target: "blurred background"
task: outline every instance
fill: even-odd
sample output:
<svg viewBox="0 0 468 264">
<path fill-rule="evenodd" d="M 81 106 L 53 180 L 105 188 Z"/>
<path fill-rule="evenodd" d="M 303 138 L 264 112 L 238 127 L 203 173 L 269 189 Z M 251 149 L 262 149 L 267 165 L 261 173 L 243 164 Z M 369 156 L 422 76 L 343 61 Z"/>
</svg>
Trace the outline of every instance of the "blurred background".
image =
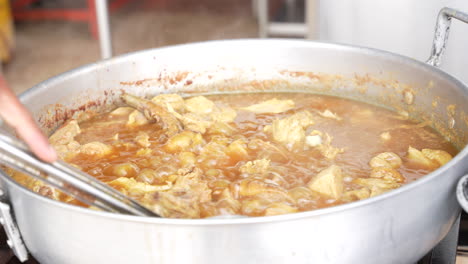
<svg viewBox="0 0 468 264">
<path fill-rule="evenodd" d="M 3 62 L 3 72 L 14 90 L 19 93 L 55 75 L 82 65 L 100 60 L 103 56 L 100 46 L 100 42 L 96 9 L 96 2 L 106 2 L 108 7 L 110 37 L 114 56 L 134 51 L 184 43 L 221 39 L 271 37 L 290 37 L 353 44 L 388 50 L 424 61 L 429 56 L 437 13 L 444 5 L 468 11 L 468 0 L 262 0 L 0 0 L 0 57 Z M 444 57 L 443 68 L 468 83 L 468 53 L 466 49 L 468 41 L 468 26 L 453 23 L 448 49 Z"/>
<path fill-rule="evenodd" d="M 17 93 L 21 92 L 40 82 L 60 73 L 101 59 L 95 13 L 92 1 L 84 0 L 0 0 L 2 11 L 9 8 L 13 19 L 12 30 L 2 30 L 3 35 L 0 39 L 3 53 L 8 55 L 2 57 L 4 62 L 3 69 L 6 78 Z M 111 0 L 108 0 L 113 56 L 139 50 L 184 43 L 216 39 L 245 38 L 258 37 L 257 23 L 252 14 L 252 4 L 250 0 Z M 0 18 L 3 28 L 8 20 Z"/>
</svg>

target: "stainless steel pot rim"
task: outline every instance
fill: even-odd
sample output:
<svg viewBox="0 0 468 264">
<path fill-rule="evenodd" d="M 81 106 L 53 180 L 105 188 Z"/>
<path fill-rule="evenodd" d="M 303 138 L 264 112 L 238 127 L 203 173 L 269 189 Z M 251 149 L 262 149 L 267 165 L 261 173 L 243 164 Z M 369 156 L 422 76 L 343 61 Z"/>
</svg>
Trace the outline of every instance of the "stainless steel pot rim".
<svg viewBox="0 0 468 264">
<path fill-rule="evenodd" d="M 182 225 L 217 225 L 250 224 L 269 222 L 290 221 L 298 220 L 304 218 L 325 215 L 340 211 L 350 210 L 355 208 L 362 207 L 385 200 L 404 192 L 408 192 L 433 180 L 437 177 L 442 177 L 450 167 L 461 161 L 468 153 L 468 147 L 465 146 L 451 161 L 442 167 L 418 180 L 396 189 L 372 198 L 331 207 L 304 212 L 274 216 L 254 217 L 227 219 L 187 219 L 157 218 L 141 217 L 117 214 L 93 210 L 57 201 L 40 195 L 24 187 L 6 175 L 0 169 L 0 174 L 4 180 L 18 188 L 26 194 L 54 206 L 67 210 L 79 211 L 80 213 L 93 215 L 102 217 L 142 223 L 157 224 Z M 154 56 L 161 51 L 171 49 L 179 49 L 183 47 L 188 47 L 192 48 L 214 45 L 236 46 L 243 45 L 265 45 L 281 47 L 283 45 L 310 48 L 348 49 L 360 53 L 384 56 L 387 60 L 391 59 L 401 63 L 421 67 L 425 70 L 433 72 L 449 80 L 458 86 L 463 88 L 463 91 L 468 95 L 468 87 L 456 78 L 437 68 L 402 55 L 375 49 L 344 44 L 317 42 L 302 40 L 280 39 L 269 39 L 265 40 L 257 39 L 242 39 L 238 40 L 222 40 L 178 45 L 134 52 L 118 56 L 113 58 L 90 64 L 65 72 L 38 84 L 20 95 L 21 100 L 34 96 L 36 92 L 62 80 L 66 76 L 82 75 L 107 66 L 122 60 L 127 61 L 133 56 L 137 55 L 150 54 Z"/>
</svg>

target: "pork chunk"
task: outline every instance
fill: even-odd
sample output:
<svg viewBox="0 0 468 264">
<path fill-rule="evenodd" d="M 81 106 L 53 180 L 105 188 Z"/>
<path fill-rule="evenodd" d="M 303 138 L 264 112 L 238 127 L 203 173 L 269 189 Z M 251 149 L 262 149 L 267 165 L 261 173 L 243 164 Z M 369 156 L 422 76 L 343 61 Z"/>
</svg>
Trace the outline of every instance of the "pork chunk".
<svg viewBox="0 0 468 264">
<path fill-rule="evenodd" d="M 218 210 L 219 215 L 230 215 L 237 214 L 241 208 L 241 203 L 233 197 L 231 192 L 227 188 L 222 191 L 220 197 L 216 203 L 216 207 Z"/>
<path fill-rule="evenodd" d="M 362 188 L 350 191 L 345 192 L 342 199 L 346 201 L 353 201 L 365 199 L 370 197 L 371 193 L 371 191 L 367 188 L 364 187 Z"/>
<path fill-rule="evenodd" d="M 171 136 L 179 132 L 182 128 L 181 124 L 175 116 L 169 112 L 166 108 L 151 101 L 128 94 L 123 94 L 121 97 L 125 103 L 135 108 L 144 114 L 147 119 L 156 121 L 161 124 L 167 135 Z"/>
<path fill-rule="evenodd" d="M 148 147 L 152 144 L 149 141 L 149 135 L 145 132 L 139 132 L 137 136 L 136 136 L 134 140 L 139 146 L 144 147 Z"/>
<path fill-rule="evenodd" d="M 302 111 L 289 116 L 278 120 L 274 120 L 271 126 L 266 126 L 263 130 L 272 134 L 274 140 L 279 143 L 284 144 L 290 150 L 299 148 L 303 147 L 305 140 L 305 129 L 310 126 L 314 124 L 311 113 L 307 111 Z"/>
<path fill-rule="evenodd" d="M 337 148 L 331 145 L 332 139 L 333 139 L 328 133 L 324 133 L 320 131 L 316 130 L 313 130 L 310 134 L 310 135 L 306 137 L 306 145 L 318 149 L 323 156 L 328 159 L 331 160 L 335 159 L 337 155 L 344 152 L 344 148 Z"/>
<path fill-rule="evenodd" d="M 330 111 L 331 110 L 326 109 L 325 111 L 321 112 L 319 112 L 320 116 L 325 117 L 323 118 L 333 119 L 339 121 L 340 121 L 343 119 L 337 115 L 337 114 Z"/>
<path fill-rule="evenodd" d="M 293 213 L 298 212 L 298 209 L 286 203 L 282 202 L 278 202 L 270 205 L 265 211 L 265 216 L 281 215 L 282 214 Z"/>
<path fill-rule="evenodd" d="M 331 166 L 324 170 L 323 170 L 313 178 L 311 180 L 307 185 L 311 190 L 316 192 L 330 197 L 334 199 L 338 199 L 342 196 L 343 192 L 343 177 L 341 168 L 335 165 L 331 165 Z"/>
<path fill-rule="evenodd" d="M 49 139 L 50 143 L 55 149 L 58 155 L 61 159 L 65 159 L 70 157 L 78 153 L 81 145 L 73 138 L 82 132 L 76 120 L 71 120 L 56 131 Z"/>
<path fill-rule="evenodd" d="M 391 190 L 400 187 L 400 184 L 397 183 L 393 181 L 389 181 L 384 179 L 366 178 L 358 178 L 353 180 L 353 184 L 354 183 L 361 186 L 369 188 L 371 190 L 374 188 L 378 188 L 384 190 Z"/>
<path fill-rule="evenodd" d="M 81 154 L 82 153 L 88 155 L 100 156 L 104 156 L 110 154 L 112 151 L 112 147 L 103 143 L 99 142 L 95 141 L 97 142 L 92 142 L 82 145 L 79 150 Z"/>
<path fill-rule="evenodd" d="M 433 160 L 432 160 L 426 156 L 420 151 L 410 146 L 409 145 L 407 157 L 408 161 L 421 165 L 428 168 L 437 168 L 439 165 L 439 163 Z"/>
<path fill-rule="evenodd" d="M 156 192 L 161 191 L 167 190 L 171 188 L 172 184 L 168 183 L 167 185 L 153 185 L 143 182 L 139 182 L 132 178 L 120 177 L 115 180 L 108 182 L 108 185 L 121 192 L 126 195 L 128 195 L 133 198 L 140 198 L 147 194 L 151 194 Z"/>
<path fill-rule="evenodd" d="M 179 175 L 173 187 L 169 190 L 165 192 L 159 192 L 153 196 L 154 201 L 156 202 L 153 208 L 161 216 L 173 218 L 200 218 L 201 210 L 200 204 L 212 201 L 211 200 L 211 190 L 208 186 L 207 182 L 203 180 L 200 169 L 194 168 L 184 169 L 179 170 L 178 175 Z"/>
<path fill-rule="evenodd" d="M 180 133 L 173 136 L 169 138 L 165 146 L 164 145 L 164 150 L 170 153 L 178 153 L 184 151 L 190 151 L 199 146 L 203 143 L 203 139 L 202 137 L 199 133 L 195 133 L 191 131 L 184 131 Z"/>
<path fill-rule="evenodd" d="M 240 109 L 248 111 L 258 114 L 273 113 L 275 114 L 289 111 L 295 107 L 295 105 L 294 101 L 290 100 L 279 100 L 275 98 L 270 100 L 269 100 L 256 104 L 245 107 Z"/>
<path fill-rule="evenodd" d="M 383 167 L 391 168 L 395 169 L 399 168 L 402 164 L 402 161 L 400 157 L 396 154 L 392 152 L 384 152 L 377 155 L 370 160 L 369 164 L 372 168 Z"/>
<path fill-rule="evenodd" d="M 180 112 L 184 111 L 185 107 L 185 103 L 183 98 L 180 95 L 176 94 L 163 94 L 155 96 L 151 100 L 151 101 L 162 106 L 166 107 L 166 109 L 170 109 L 171 108 L 175 111 Z"/>
<path fill-rule="evenodd" d="M 185 106 L 187 111 L 192 113 L 199 114 L 208 114 L 212 112 L 216 109 L 216 105 L 210 100 L 203 96 L 196 96 L 198 97 L 193 97 L 186 100 L 185 101 Z"/>
<path fill-rule="evenodd" d="M 215 122 L 230 123 L 234 121 L 237 115 L 237 113 L 234 109 L 230 108 L 222 108 L 217 111 L 215 111 L 210 114 L 211 120 Z"/>
<path fill-rule="evenodd" d="M 239 169 L 242 174 L 251 175 L 255 174 L 259 174 L 261 175 L 266 173 L 270 165 L 270 160 L 266 159 L 257 159 L 259 160 L 249 161 L 240 167 Z"/>
<path fill-rule="evenodd" d="M 420 151 L 410 146 L 408 149 L 408 155 L 407 157 L 409 161 L 422 165 L 429 168 L 437 168 L 444 165 L 452 159 L 452 156 L 447 152 L 442 150 L 424 149 Z"/>
<path fill-rule="evenodd" d="M 239 190 L 239 194 L 242 196 L 256 196 L 260 195 L 281 197 L 281 201 L 282 200 L 287 197 L 288 200 L 292 200 L 285 189 L 273 182 L 268 182 L 263 179 L 250 177 L 252 178 L 247 178 L 240 181 Z"/>
<path fill-rule="evenodd" d="M 137 110 L 135 110 L 131 112 L 128 117 L 127 125 L 133 126 L 137 126 L 144 125 L 149 123 L 148 119 L 146 118 L 144 114 Z"/>
<path fill-rule="evenodd" d="M 203 134 L 207 131 L 208 128 L 212 126 L 213 122 L 206 117 L 201 115 L 199 115 L 192 113 L 185 113 L 187 114 L 177 116 L 182 123 L 185 129 Z"/>
<path fill-rule="evenodd" d="M 452 158 L 452 157 L 448 152 L 441 150 L 426 149 L 422 149 L 421 151 L 424 156 L 433 161 L 437 163 L 438 163 L 439 166 L 442 166 L 449 162 Z"/>
<path fill-rule="evenodd" d="M 396 169 L 388 167 L 375 167 L 377 168 L 373 168 L 371 172 L 370 177 L 375 178 L 380 178 L 389 181 L 398 183 L 402 183 L 406 180 L 405 179 Z"/>
<path fill-rule="evenodd" d="M 135 110 L 134 108 L 130 107 L 118 107 L 109 114 L 112 116 L 127 116 Z"/>
<path fill-rule="evenodd" d="M 52 134 L 49 139 L 50 142 L 53 146 L 66 145 L 74 141 L 75 136 L 76 136 L 81 133 L 81 131 L 77 121 L 76 120 L 72 120 L 65 124 Z"/>
</svg>

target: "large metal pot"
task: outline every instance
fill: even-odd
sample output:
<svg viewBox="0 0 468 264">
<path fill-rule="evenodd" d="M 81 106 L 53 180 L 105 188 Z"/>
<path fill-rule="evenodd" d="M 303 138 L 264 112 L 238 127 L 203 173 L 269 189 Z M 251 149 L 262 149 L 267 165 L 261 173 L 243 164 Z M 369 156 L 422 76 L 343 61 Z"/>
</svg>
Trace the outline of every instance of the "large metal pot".
<svg viewBox="0 0 468 264">
<path fill-rule="evenodd" d="M 206 219 L 194 220 L 135 217 L 95 211 L 62 203 L 45 198 L 24 188 L 2 173 L 5 203 L 0 207 L 12 244 L 22 246 L 8 218 L 10 203 L 21 235 L 30 253 L 42 263 L 312 263 L 415 263 L 445 236 L 460 212 L 455 193 L 457 182 L 468 170 L 468 149 L 464 147 L 468 141 L 468 87 L 437 68 L 402 56 L 365 48 L 291 40 L 238 40 L 199 43 L 139 52 L 96 63 L 65 73 L 40 84 L 20 96 L 45 130 L 51 131 L 66 118 L 84 111 L 109 109 L 123 91 L 144 95 L 152 95 L 164 92 L 176 92 L 187 94 L 250 91 L 286 91 L 319 92 L 385 105 L 398 111 L 405 111 L 417 117 L 432 120 L 435 127 L 462 150 L 454 159 L 441 168 L 417 181 L 374 198 L 320 210 L 278 216 L 230 219 Z M 432 60 L 435 64 L 442 50 L 446 23 L 441 23 L 437 35 Z M 441 22 L 448 22 L 451 15 L 468 20 L 468 16 L 447 9 L 441 15 Z M 18 255 L 24 253 L 20 247 L 16 247 Z"/>
</svg>

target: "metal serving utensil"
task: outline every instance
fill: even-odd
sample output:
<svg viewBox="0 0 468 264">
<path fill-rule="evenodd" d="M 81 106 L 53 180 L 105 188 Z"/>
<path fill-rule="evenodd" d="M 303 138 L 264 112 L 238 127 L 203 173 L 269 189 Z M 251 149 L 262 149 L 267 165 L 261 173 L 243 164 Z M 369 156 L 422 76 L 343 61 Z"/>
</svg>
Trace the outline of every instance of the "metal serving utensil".
<svg viewBox="0 0 468 264">
<path fill-rule="evenodd" d="M 89 175 L 61 161 L 57 161 L 52 163 L 47 163 L 40 160 L 29 150 L 23 142 L 15 138 L 7 132 L 0 128 L 0 164 L 7 166 L 19 171 L 27 174 L 56 188 L 82 202 L 105 211 L 140 216 L 144 216 L 161 217 L 139 203 Z"/>
</svg>

